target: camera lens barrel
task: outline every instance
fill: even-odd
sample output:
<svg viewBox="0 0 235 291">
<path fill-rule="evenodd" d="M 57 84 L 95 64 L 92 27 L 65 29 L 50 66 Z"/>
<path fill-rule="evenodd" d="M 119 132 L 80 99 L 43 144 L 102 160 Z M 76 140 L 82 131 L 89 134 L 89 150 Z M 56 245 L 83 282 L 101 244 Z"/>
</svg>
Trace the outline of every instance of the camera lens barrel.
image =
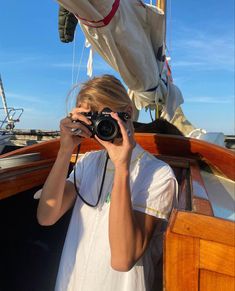
<svg viewBox="0 0 235 291">
<path fill-rule="evenodd" d="M 85 124 L 92 134 L 92 136 L 96 135 L 101 139 L 107 141 L 111 141 L 115 139 L 117 137 L 121 137 L 121 134 L 119 126 L 116 120 L 111 117 L 110 112 L 112 112 L 112 110 L 108 108 L 104 108 L 100 113 L 96 112 L 88 112 L 81 113 L 85 116 L 92 122 L 92 125 L 89 125 Z M 118 116 L 124 121 L 127 121 L 130 117 L 128 113 L 124 112 L 118 112 Z"/>
<path fill-rule="evenodd" d="M 97 136 L 101 139 L 106 141 L 110 141 L 120 135 L 120 132 L 118 124 L 115 119 L 114 119 L 110 116 L 105 116 L 97 119 L 94 124 L 94 131 Z"/>
</svg>

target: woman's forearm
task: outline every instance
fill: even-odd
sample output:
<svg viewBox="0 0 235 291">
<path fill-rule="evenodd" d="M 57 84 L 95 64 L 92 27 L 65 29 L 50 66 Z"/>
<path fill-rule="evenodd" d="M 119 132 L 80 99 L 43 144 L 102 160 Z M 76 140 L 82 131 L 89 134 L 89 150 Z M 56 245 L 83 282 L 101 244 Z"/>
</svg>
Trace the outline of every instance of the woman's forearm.
<svg viewBox="0 0 235 291">
<path fill-rule="evenodd" d="M 56 160 L 48 177 L 44 185 L 42 190 L 37 212 L 37 218 L 40 224 L 45 225 L 49 225 L 53 224 L 57 221 L 60 216 L 60 212 L 62 204 L 66 180 L 67 175 L 71 156 L 71 152 L 67 151 L 59 150 Z"/>
<path fill-rule="evenodd" d="M 141 231 L 137 224 L 132 207 L 130 194 L 129 175 L 129 171 L 127 167 L 123 167 L 115 170 L 113 189 L 112 191 L 109 218 L 109 237 L 111 253 L 111 264 L 114 269 L 121 271 L 128 271 L 132 267 L 135 262 L 136 258 L 136 254 L 142 247 L 142 238 Z"/>
</svg>

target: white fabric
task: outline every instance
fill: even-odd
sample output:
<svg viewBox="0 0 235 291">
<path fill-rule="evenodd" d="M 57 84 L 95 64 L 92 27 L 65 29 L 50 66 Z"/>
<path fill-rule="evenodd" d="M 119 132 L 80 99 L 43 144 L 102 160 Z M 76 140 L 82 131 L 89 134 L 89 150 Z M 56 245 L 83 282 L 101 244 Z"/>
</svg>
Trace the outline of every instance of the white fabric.
<svg viewBox="0 0 235 291">
<path fill-rule="evenodd" d="M 87 74 L 91 79 L 93 72 L 93 49 L 91 45 L 87 39 L 86 39 L 85 43 L 85 47 L 87 48 L 91 48 L 90 49 L 87 65 Z"/>
<path fill-rule="evenodd" d="M 196 128 L 187 135 L 187 137 L 203 140 L 220 146 L 225 147 L 225 137 L 223 133 L 221 132 L 208 132 L 204 129 L 198 128 Z"/>
<path fill-rule="evenodd" d="M 164 72 L 163 73 L 164 63 L 162 57 L 165 53 L 164 34 L 165 36 L 165 17 L 163 12 L 155 6 L 151 5 L 146 5 L 137 0 L 122 0 L 118 9 L 110 23 L 106 27 L 96 28 L 89 27 L 79 21 L 81 27 L 86 37 L 94 48 L 104 59 L 108 63 L 119 73 L 128 87 L 132 91 L 131 95 L 137 109 L 140 109 L 146 106 L 152 106 L 159 103 L 163 106 L 164 114 L 169 121 L 172 118 L 175 110 L 183 101 L 182 96 L 174 86 L 167 78 L 166 83 L 162 80 Z M 74 14 L 91 21 L 97 21 L 101 20 L 108 15 L 111 10 L 114 0 L 59 0 L 58 2 Z M 154 90 L 147 91 L 154 88 Z"/>
<path fill-rule="evenodd" d="M 145 254 L 129 272 L 119 272 L 112 269 L 110 265 L 110 252 L 108 234 L 109 198 L 112 188 L 114 169 L 112 162 L 109 159 L 101 199 L 99 204 L 95 209 L 84 204 L 79 197 L 76 201 L 62 254 L 55 291 L 62 291 L 137 291 L 152 290 L 151 285 L 153 281 L 153 262 L 160 259 L 151 255 L 157 251 L 148 248 Z M 133 151 L 131 162 L 130 185 L 132 196 L 133 209 L 137 210 L 159 218 L 167 219 L 171 210 L 177 182 L 171 169 L 168 165 L 154 157 L 145 151 L 137 144 Z M 76 169 L 76 179 L 80 194 L 90 203 L 95 204 L 99 193 L 105 161 L 105 151 L 89 152 L 83 156 L 77 164 Z M 150 245 L 157 248 L 158 237 L 160 234 L 155 232 Z M 73 172 L 67 180 L 73 182 Z"/>
</svg>

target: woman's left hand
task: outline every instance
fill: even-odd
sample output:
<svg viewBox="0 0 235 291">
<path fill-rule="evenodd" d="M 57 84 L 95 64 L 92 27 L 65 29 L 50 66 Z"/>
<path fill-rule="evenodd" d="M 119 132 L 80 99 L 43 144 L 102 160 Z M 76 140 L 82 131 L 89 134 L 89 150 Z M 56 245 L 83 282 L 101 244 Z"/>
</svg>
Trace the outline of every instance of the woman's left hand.
<svg viewBox="0 0 235 291">
<path fill-rule="evenodd" d="M 132 151 L 135 145 L 134 134 L 134 130 L 133 125 L 131 120 L 126 121 L 128 122 L 123 122 L 119 117 L 117 113 L 112 112 L 111 117 L 117 121 L 121 132 L 122 138 L 116 138 L 113 143 L 111 142 L 106 141 L 102 140 L 96 136 L 95 137 L 99 142 L 99 143 L 105 147 L 111 160 L 116 168 L 120 168 L 120 167 L 128 169 L 130 163 Z"/>
</svg>

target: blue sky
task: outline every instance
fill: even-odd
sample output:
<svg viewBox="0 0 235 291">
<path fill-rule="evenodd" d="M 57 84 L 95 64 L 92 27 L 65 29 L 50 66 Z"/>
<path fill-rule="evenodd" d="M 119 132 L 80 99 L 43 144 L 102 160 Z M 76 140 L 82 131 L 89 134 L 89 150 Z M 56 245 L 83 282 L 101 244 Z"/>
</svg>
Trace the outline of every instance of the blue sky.
<svg viewBox="0 0 235 291">
<path fill-rule="evenodd" d="M 77 29 L 75 45 L 61 43 L 58 36 L 58 6 L 56 2 L 51 0 L 37 1 L 17 1 L 10 0 L 1 2 L 0 33 L 0 73 L 2 77 L 7 98 L 8 106 L 25 108 L 20 124 L 16 124 L 18 128 L 50 129 L 58 129 L 59 120 L 66 114 L 66 96 L 72 84 L 72 72 L 73 52 L 75 48 L 75 64 L 80 63 L 81 52 L 84 46 L 84 38 L 79 28 Z M 172 71 L 175 84 L 181 89 L 185 101 L 183 107 L 184 113 L 194 126 L 203 128 L 209 131 L 223 132 L 227 134 L 234 134 L 234 0 L 228 0 L 224 2 L 212 0 L 168 0 L 168 8 L 167 43 L 171 60 Z M 73 70 L 73 78 L 80 82 L 86 80 L 86 64 L 89 50 L 85 49 L 79 74 L 77 79 L 78 70 Z M 94 63 L 94 75 L 114 72 L 96 55 Z M 139 119 L 144 122 L 151 121 L 148 113 L 142 112 Z"/>
</svg>

